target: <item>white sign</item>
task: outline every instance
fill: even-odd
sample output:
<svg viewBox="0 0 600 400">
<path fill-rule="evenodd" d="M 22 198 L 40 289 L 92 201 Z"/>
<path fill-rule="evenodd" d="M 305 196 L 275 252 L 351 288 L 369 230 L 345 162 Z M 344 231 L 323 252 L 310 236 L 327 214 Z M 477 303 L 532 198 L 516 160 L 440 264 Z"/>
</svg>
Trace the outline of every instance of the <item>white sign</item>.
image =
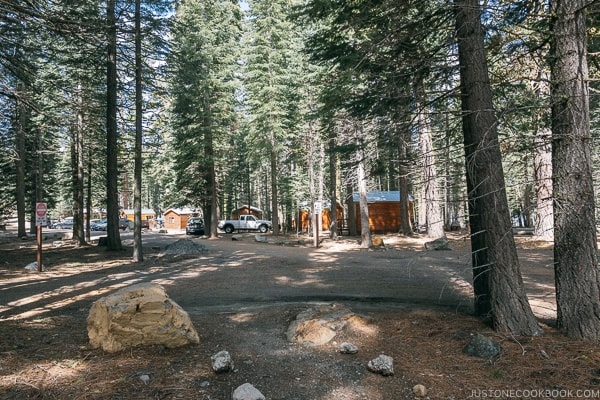
<svg viewBox="0 0 600 400">
<path fill-rule="evenodd" d="M 316 214 L 320 214 L 322 211 L 322 202 L 320 201 L 316 201 L 314 204 L 314 213 Z"/>
</svg>

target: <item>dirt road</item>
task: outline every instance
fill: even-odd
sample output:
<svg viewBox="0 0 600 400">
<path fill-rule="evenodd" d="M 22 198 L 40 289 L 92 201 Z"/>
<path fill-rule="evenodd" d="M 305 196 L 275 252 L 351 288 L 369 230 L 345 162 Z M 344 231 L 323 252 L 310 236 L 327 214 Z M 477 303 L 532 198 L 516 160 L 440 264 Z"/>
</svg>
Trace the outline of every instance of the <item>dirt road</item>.
<svg viewBox="0 0 600 400">
<path fill-rule="evenodd" d="M 563 339 L 552 335 L 534 345 L 547 349 L 561 348 L 561 359 L 548 366 L 532 347 L 523 359 L 523 341 L 503 340 L 504 357 L 494 364 L 473 362 L 460 351 L 473 332 L 491 332 L 481 321 L 468 315 L 471 305 L 469 241 L 451 236 L 452 251 L 425 251 L 422 238 L 384 237 L 386 249 L 360 250 L 355 238 L 323 243 L 320 248 L 297 244 L 303 238 L 267 236 L 269 243 L 257 243 L 253 235 L 224 236 L 216 240 L 144 233 L 145 261 L 141 265 L 130 262 L 130 250 L 110 253 L 96 246 L 77 249 L 68 244 L 56 247 L 50 239 L 44 245 L 46 272 L 25 272 L 24 266 L 35 260 L 35 242 L 0 237 L 0 398 L 177 399 L 229 399 L 234 388 L 249 381 L 271 399 L 299 400 L 344 399 L 366 400 L 413 399 L 412 386 L 417 383 L 427 386 L 431 399 L 467 398 L 483 379 L 504 370 L 494 384 L 510 387 L 533 387 L 541 375 L 553 386 L 565 381 L 566 370 L 573 385 L 588 381 L 590 368 L 584 364 L 577 371 L 579 381 L 572 380 L 573 368 L 570 363 L 582 348 L 566 351 Z M 150 281 L 163 284 L 171 297 L 189 313 L 201 338 L 201 345 L 178 349 L 136 348 L 112 356 L 88 347 L 86 319 L 91 304 L 98 298 L 127 285 Z M 372 321 L 363 331 L 348 333 L 330 344 L 313 349 L 292 345 L 285 340 L 285 330 L 296 314 L 316 303 L 343 303 Z M 519 242 L 522 270 L 533 307 L 542 320 L 554 314 L 551 254 L 550 247 L 524 239 Z M 393 357 L 398 373 L 388 379 L 367 372 L 364 365 L 381 352 Z M 210 369 L 210 356 L 223 348 L 231 352 L 236 361 L 236 372 L 217 376 Z M 195 254 L 163 255 L 166 247 L 182 239 L 187 247 L 205 249 Z M 361 352 L 352 357 L 340 355 L 337 346 L 346 339 L 359 346 Z M 522 374 L 523 365 L 530 366 L 532 374 Z M 140 375 L 150 378 L 142 383 Z"/>
</svg>

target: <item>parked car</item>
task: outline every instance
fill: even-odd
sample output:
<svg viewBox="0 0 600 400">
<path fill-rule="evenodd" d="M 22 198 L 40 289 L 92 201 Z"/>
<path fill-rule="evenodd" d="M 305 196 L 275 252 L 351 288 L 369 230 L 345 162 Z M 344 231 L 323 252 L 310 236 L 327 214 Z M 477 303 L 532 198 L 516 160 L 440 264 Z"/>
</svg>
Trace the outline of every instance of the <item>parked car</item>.
<svg viewBox="0 0 600 400">
<path fill-rule="evenodd" d="M 126 218 L 120 218 L 119 221 L 119 229 L 123 230 L 132 229 L 133 229 L 134 222 Z"/>
<path fill-rule="evenodd" d="M 73 227 L 73 220 L 71 217 L 70 219 L 66 219 L 60 222 L 55 223 L 53 227 L 55 228 L 53 229 L 72 229 Z"/>
<path fill-rule="evenodd" d="M 107 227 L 107 221 L 106 219 L 95 222 L 90 225 L 92 231 L 106 231 Z"/>
<path fill-rule="evenodd" d="M 204 235 L 205 233 L 205 224 L 203 218 L 199 217 L 193 217 L 188 219 L 186 226 L 186 235 Z"/>
</svg>

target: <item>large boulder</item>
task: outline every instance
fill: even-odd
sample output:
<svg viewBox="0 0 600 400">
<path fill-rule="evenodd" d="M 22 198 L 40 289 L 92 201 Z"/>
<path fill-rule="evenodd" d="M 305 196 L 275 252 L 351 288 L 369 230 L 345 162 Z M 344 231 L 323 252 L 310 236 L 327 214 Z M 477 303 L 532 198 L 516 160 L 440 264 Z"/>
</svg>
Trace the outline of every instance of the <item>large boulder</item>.
<svg viewBox="0 0 600 400">
<path fill-rule="evenodd" d="M 163 345 L 168 348 L 173 348 L 193 343 L 199 343 L 199 337 L 187 313 L 176 303 L 170 299 L 162 285 L 151 283 L 143 283 L 124 288 L 110 295 L 101 298 L 92 305 L 87 320 L 88 337 L 93 348 L 101 348 L 108 352 L 115 352 L 130 347 L 141 345 Z"/>
</svg>

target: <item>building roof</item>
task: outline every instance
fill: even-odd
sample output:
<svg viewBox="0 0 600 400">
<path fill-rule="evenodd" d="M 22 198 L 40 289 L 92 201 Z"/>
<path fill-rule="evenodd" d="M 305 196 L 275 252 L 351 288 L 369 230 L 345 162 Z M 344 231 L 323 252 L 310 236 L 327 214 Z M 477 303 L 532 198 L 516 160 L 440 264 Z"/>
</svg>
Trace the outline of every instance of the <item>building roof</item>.
<svg viewBox="0 0 600 400">
<path fill-rule="evenodd" d="M 149 214 L 154 215 L 155 213 L 156 212 L 152 209 L 142 209 L 141 212 L 143 214 Z M 134 209 L 125 209 L 121 211 L 126 214 L 134 214 Z"/>
<path fill-rule="evenodd" d="M 172 212 L 178 215 L 187 215 L 199 213 L 198 209 L 193 209 L 189 208 L 185 207 L 187 208 L 170 208 L 166 210 L 163 214 L 168 214 L 166 213 Z"/>
<path fill-rule="evenodd" d="M 373 191 L 367 193 L 367 200 L 369 203 L 382 202 L 400 202 L 400 191 Z M 360 201 L 358 192 L 354 192 L 352 196 L 353 196 L 353 202 L 357 203 Z M 414 197 L 409 194 L 408 197 L 409 201 L 414 201 Z"/>
<path fill-rule="evenodd" d="M 247 205 L 242 205 L 235 210 L 233 211 L 237 211 L 248 208 L 249 210 L 260 213 L 264 212 L 260 209 L 256 207 Z"/>
</svg>

